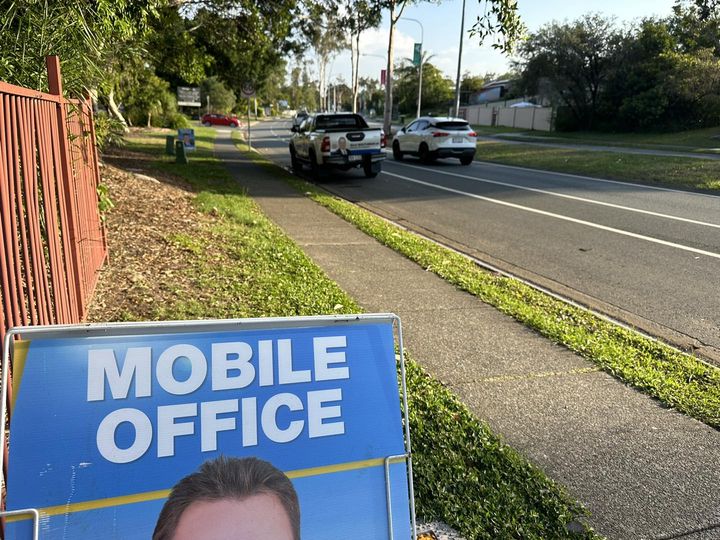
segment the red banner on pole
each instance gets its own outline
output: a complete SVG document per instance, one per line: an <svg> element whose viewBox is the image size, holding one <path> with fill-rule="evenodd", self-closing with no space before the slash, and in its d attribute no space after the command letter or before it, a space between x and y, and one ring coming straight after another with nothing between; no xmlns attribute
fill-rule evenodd
<svg viewBox="0 0 720 540"><path fill-rule="evenodd" d="M382 69L381 71L380 80L382 86L385 86L386 84L386 69Z"/></svg>

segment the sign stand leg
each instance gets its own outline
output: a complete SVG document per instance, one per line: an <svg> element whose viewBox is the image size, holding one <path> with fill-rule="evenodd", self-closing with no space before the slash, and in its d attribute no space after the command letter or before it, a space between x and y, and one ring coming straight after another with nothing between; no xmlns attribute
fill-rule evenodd
<svg viewBox="0 0 720 540"><path fill-rule="evenodd" d="M0 511L0 518L23 515L32 515L33 523L33 540L39 540L39 526L40 516L38 510L33 508L27 509L22 509L10 511Z"/></svg>

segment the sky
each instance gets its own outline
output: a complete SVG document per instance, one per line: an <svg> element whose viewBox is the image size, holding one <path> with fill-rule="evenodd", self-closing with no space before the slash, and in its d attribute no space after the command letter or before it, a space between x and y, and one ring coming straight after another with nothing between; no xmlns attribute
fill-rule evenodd
<svg viewBox="0 0 720 540"><path fill-rule="evenodd" d="M395 39L395 53L396 65L402 58L412 58L413 44L420 41L422 28L424 45L423 49L433 57L428 60L454 81L457 71L462 0L443 0L439 5L423 2L407 6L396 28ZM520 16L530 33L553 21L572 21L589 12L615 17L620 24L651 16L669 16L675 0L518 0L518 9ZM477 38L468 37L467 32L480 13L483 5L477 0L466 0L465 36L463 40L462 72L468 71L475 75L483 75L490 72L500 74L510 69L511 59L491 48L492 37L487 39L488 43L479 46ZM360 64L360 75L379 79L381 69L385 68L388 40L389 24L387 14L380 27L366 32L361 36L360 47L361 53ZM335 82L341 77L348 85L351 79L350 51L338 55L328 67L331 82ZM416 19L419 23L404 18Z"/></svg>

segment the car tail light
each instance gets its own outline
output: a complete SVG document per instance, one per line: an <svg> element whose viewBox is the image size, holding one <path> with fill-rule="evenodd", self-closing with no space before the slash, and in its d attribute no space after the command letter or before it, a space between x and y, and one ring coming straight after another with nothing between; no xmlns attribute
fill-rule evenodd
<svg viewBox="0 0 720 540"><path fill-rule="evenodd" d="M328 136L324 136L322 140L321 145L321 152L329 152L330 150L330 139Z"/></svg>
<svg viewBox="0 0 720 540"><path fill-rule="evenodd" d="M446 132L436 131L434 132L433 133L433 137L446 137L450 135L450 134Z"/></svg>
<svg viewBox="0 0 720 540"><path fill-rule="evenodd" d="M381 131L381 148L385 148L386 146L386 137L385 133Z"/></svg>
<svg viewBox="0 0 720 540"><path fill-rule="evenodd" d="M468 136L471 137L476 137L477 135L477 133L473 131L473 132L468 133Z"/></svg>

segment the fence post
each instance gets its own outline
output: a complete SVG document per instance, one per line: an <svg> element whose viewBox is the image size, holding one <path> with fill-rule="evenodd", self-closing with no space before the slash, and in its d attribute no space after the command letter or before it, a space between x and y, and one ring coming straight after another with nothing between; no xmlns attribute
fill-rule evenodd
<svg viewBox="0 0 720 540"><path fill-rule="evenodd" d="M73 172L71 168L71 152L69 145L67 123L67 103L62 102L57 105L58 111L59 152L61 156L61 171L63 182L61 191L64 199L64 205L68 228L65 238L66 257L73 263L68 269L71 274L72 289L70 293L71 312L74 320L80 321L84 313L80 267L78 243L78 227ZM49 93L63 97L62 79L59 56L47 56L46 61L48 79Z"/></svg>

